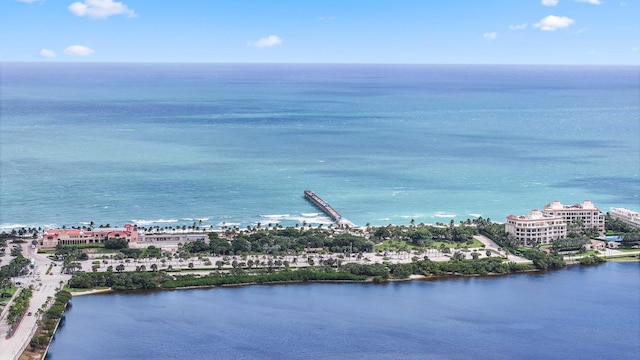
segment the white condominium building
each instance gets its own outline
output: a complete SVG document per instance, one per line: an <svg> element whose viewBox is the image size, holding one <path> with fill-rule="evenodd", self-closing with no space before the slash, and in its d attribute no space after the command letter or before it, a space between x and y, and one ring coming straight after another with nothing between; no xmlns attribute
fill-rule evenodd
<svg viewBox="0 0 640 360"><path fill-rule="evenodd" d="M545 205L542 212L546 215L562 217L567 224L578 219L582 221L583 225L583 229L591 229L596 228L601 235L604 235L605 231L605 215L589 200L585 200L583 204L565 205L556 200L553 203Z"/></svg>
<svg viewBox="0 0 640 360"><path fill-rule="evenodd" d="M530 214L521 216L509 215L505 226L505 232L514 236L524 245L530 245L534 242L541 244L549 244L553 240L566 237L566 224L565 219L559 216L547 215L535 208Z"/></svg>
<svg viewBox="0 0 640 360"><path fill-rule="evenodd" d="M609 213L612 218L620 220L625 223L632 227L636 228L640 228L640 213L628 209L622 208L613 208Z"/></svg>

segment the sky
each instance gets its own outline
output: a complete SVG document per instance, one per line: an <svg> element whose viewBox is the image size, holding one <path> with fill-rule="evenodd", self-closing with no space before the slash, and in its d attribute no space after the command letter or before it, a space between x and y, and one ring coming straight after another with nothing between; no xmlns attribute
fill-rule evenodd
<svg viewBox="0 0 640 360"><path fill-rule="evenodd" d="M0 61L73 62L194 62L217 63L383 63L456 64L535 64L640 65L640 0L237 0L0 0Z"/></svg>

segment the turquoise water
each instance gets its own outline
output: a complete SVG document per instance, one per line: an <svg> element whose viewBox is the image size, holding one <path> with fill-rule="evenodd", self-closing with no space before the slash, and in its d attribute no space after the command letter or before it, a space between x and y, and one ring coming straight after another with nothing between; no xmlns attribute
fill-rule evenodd
<svg viewBox="0 0 640 360"><path fill-rule="evenodd" d="M636 359L640 351L639 263L609 263L596 267L578 267L542 274L524 274L501 277L467 278L382 284L322 284L257 286L162 292L134 295L118 294L98 295L72 298L71 307L51 346L48 359L316 359Z"/></svg>
<svg viewBox="0 0 640 360"><path fill-rule="evenodd" d="M501 221L509 214L522 214L557 199L569 204L589 199L605 211L614 206L639 210L640 176L639 67L614 67L349 65L118 64L67 63L63 64L5 63L1 65L0 180L0 225L4 229L18 226L73 225L88 223L175 225L202 219L205 225L270 223L325 222L330 221L302 198L303 189L313 189L345 217L358 224L408 224L411 219L427 223L455 221L481 216Z"/></svg>

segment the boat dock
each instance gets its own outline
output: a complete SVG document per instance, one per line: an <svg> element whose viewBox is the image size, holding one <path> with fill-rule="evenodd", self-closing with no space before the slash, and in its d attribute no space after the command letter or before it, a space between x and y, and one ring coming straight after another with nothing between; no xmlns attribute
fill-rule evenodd
<svg viewBox="0 0 640 360"><path fill-rule="evenodd" d="M351 222L345 219L343 219L341 215L330 205L320 198L320 197L310 190L304 190L304 197L310 202L321 210L327 215L335 222L340 225L354 226Z"/></svg>

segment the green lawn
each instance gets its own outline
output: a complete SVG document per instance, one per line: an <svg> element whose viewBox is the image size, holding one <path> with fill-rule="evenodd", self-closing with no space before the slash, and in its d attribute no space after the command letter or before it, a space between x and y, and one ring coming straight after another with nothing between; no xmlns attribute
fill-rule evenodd
<svg viewBox="0 0 640 360"><path fill-rule="evenodd" d="M385 249L392 250L397 250L397 249L406 247L407 249L411 250L415 248L416 247L410 244L409 245L406 241L390 240L386 240L379 244L374 246L374 251L384 251Z"/></svg>
<svg viewBox="0 0 640 360"><path fill-rule="evenodd" d="M0 294L0 306L6 306L6 304L13 295L17 290L19 288L12 286L9 287L4 289L3 290Z"/></svg>
<svg viewBox="0 0 640 360"><path fill-rule="evenodd" d="M562 256L572 258L589 256L595 255L598 256L604 255L600 252L599 251L596 255L596 251L592 250L590 250L588 251L579 253L567 254Z"/></svg>
<svg viewBox="0 0 640 360"><path fill-rule="evenodd" d="M608 259L627 260L639 260L640 258L640 256L638 255L617 255L615 256L607 256L604 258Z"/></svg>
<svg viewBox="0 0 640 360"><path fill-rule="evenodd" d="M469 248L481 248L483 247L483 243L476 239L472 239L474 240L470 246L468 243L444 242L436 241L432 243L432 247L434 246L438 248L442 245L440 244L445 244L446 247L453 248L459 247L460 248L464 248L465 246Z"/></svg>
<svg viewBox="0 0 640 360"><path fill-rule="evenodd" d="M95 249L96 253L101 254L113 254L118 252L118 250L111 249L107 249L102 246L91 244L87 244L89 245L64 245L66 246L81 249ZM56 253L56 249L40 249L39 248L38 253L48 254L52 254L52 255Z"/></svg>
<svg viewBox="0 0 640 360"><path fill-rule="evenodd" d="M617 248L619 249L615 249L622 252L636 252L640 251L640 249L636 249L630 248L632 249L626 248Z"/></svg>

